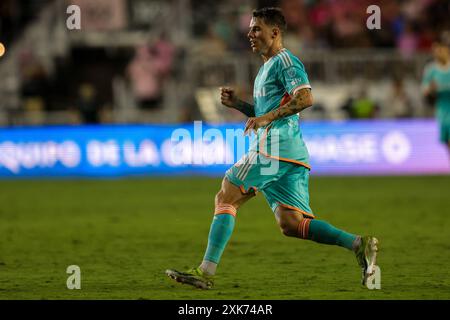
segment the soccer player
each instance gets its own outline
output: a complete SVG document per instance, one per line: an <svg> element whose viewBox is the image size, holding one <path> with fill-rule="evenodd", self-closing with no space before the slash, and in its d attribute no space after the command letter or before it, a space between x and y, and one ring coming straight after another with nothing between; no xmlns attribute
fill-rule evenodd
<svg viewBox="0 0 450 320"><path fill-rule="evenodd" d="M433 50L434 61L429 64L425 67L422 82L423 94L427 99L432 100L436 108L436 116L440 129L440 141L446 145L450 156L450 47L450 31L442 34L441 38L433 44L432 52Z"/></svg>
<svg viewBox="0 0 450 320"><path fill-rule="evenodd" d="M232 88L221 88L221 101L225 106L239 110L249 117L244 132L255 131L257 136L248 153L226 172L220 191L216 194L214 216L210 229L206 251L201 265L184 272L173 270L166 270L166 274L176 281L204 289L212 288L217 266L234 228L236 215L240 206L260 192L264 195L273 212L283 234L287 236L310 240L320 243L340 246L353 251L362 270L362 284L366 284L367 278L373 274L376 261L378 239L370 236L363 237L345 232L324 221L316 219L309 205L308 179L309 175L308 153L299 128L299 112L313 105L311 90L306 71L301 61L282 45L282 36L286 26L285 18L279 8L263 8L253 12L248 35L253 52L260 55L264 61L255 80L254 89L254 105L238 100ZM270 174L263 172L268 163L271 168L278 168Z"/></svg>

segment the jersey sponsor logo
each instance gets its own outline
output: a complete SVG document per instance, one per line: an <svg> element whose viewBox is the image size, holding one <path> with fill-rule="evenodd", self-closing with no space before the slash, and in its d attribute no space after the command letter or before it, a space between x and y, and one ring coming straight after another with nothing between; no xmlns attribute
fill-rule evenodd
<svg viewBox="0 0 450 320"><path fill-rule="evenodd" d="M290 67L290 68L286 70L288 71L286 71L289 77L293 78L295 77L297 72L296 71L294 67Z"/></svg>
<svg viewBox="0 0 450 320"><path fill-rule="evenodd" d="M305 82L304 80L295 67L291 67L287 69L286 72L287 76L291 79L288 79L291 86L295 86Z"/></svg>

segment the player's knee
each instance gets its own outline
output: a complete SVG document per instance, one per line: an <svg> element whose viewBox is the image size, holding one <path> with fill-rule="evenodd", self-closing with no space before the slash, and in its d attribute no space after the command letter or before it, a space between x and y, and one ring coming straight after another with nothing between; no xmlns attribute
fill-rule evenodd
<svg viewBox="0 0 450 320"><path fill-rule="evenodd" d="M289 221L280 221L279 223L280 231L281 231L283 235L290 237L295 237L297 234L297 228Z"/></svg>
<svg viewBox="0 0 450 320"><path fill-rule="evenodd" d="M227 192L222 189L216 194L215 199L215 205L227 203L235 205L235 202L233 198L233 197L228 194L227 193Z"/></svg>
<svg viewBox="0 0 450 320"><path fill-rule="evenodd" d="M228 204L233 206L237 209L244 203L253 195L242 194L241 189L233 185L224 178L220 191L215 195L215 203L216 207L222 204Z"/></svg>
<svg viewBox="0 0 450 320"><path fill-rule="evenodd" d="M233 199L230 195L227 195L226 191L225 191L222 189L216 194L215 199L215 205L216 209L219 207L227 206L235 208L232 210L237 210L239 206L238 205Z"/></svg>
<svg viewBox="0 0 450 320"><path fill-rule="evenodd" d="M303 217L296 212L292 210L287 209L278 207L276 213L278 223L281 231L283 235L290 237L298 237L298 226Z"/></svg>

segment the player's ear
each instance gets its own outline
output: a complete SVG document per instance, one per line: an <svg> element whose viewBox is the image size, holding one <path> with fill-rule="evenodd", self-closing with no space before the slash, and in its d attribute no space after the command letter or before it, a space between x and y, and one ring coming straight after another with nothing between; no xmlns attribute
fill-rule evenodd
<svg viewBox="0 0 450 320"><path fill-rule="evenodd" d="M272 31L272 38L276 38L280 32L281 31L277 28L273 28Z"/></svg>

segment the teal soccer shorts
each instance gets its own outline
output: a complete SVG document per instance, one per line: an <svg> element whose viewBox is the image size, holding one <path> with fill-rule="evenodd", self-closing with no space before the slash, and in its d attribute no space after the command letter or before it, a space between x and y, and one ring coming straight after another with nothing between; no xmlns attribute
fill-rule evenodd
<svg viewBox="0 0 450 320"><path fill-rule="evenodd" d="M262 192L271 208L273 212L280 206L292 209L301 213L306 217L311 218L315 218L309 204L309 169L303 166L288 162L275 159L268 158L252 151L247 154L225 173L225 177L233 184L239 187L242 193L246 194L250 192Z"/></svg>

